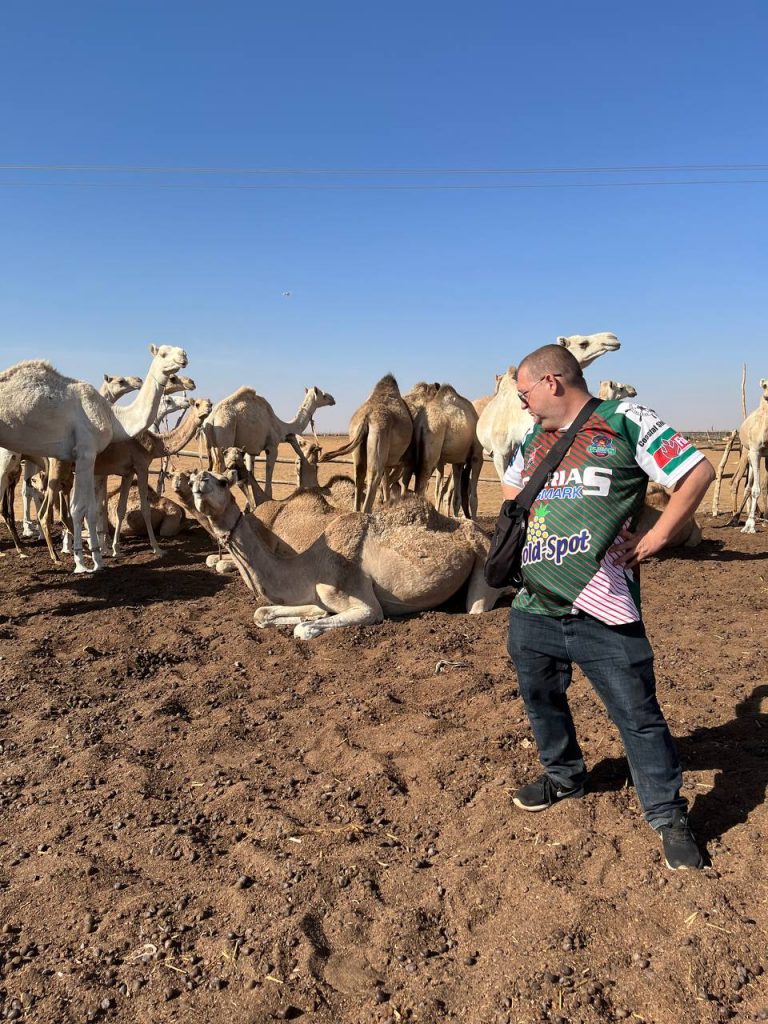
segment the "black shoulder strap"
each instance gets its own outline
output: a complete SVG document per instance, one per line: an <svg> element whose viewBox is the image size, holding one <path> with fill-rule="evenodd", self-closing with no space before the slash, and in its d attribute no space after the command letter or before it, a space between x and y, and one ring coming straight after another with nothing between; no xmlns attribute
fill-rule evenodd
<svg viewBox="0 0 768 1024"><path fill-rule="evenodd" d="M556 469L571 446L579 430L588 419L597 406L601 404L601 399L592 397L587 401L562 437L553 445L534 472L525 486L519 493L515 500L517 505L529 509L545 482L550 473Z"/></svg>

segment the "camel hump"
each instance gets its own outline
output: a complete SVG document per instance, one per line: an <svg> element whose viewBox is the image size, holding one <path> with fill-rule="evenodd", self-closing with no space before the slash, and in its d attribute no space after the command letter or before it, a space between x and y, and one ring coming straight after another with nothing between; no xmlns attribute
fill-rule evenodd
<svg viewBox="0 0 768 1024"><path fill-rule="evenodd" d="M375 511L372 516L372 530L380 536L386 536L387 533L409 527L418 527L430 530L446 530L451 531L456 528L455 522L439 514L432 504L420 496L406 492L401 499Z"/></svg>
<svg viewBox="0 0 768 1024"><path fill-rule="evenodd" d="M26 360L18 363L1 372L0 373L0 381L4 382L10 380L17 375L21 373L28 377L40 379L46 378L53 374L61 378L61 374L46 360Z"/></svg>
<svg viewBox="0 0 768 1024"><path fill-rule="evenodd" d="M455 402L457 400L461 400L462 397L451 384L441 384L436 396L439 399L443 399Z"/></svg>
<svg viewBox="0 0 768 1024"><path fill-rule="evenodd" d="M399 386L393 374L388 373L377 382L371 393L371 398L385 397L394 395L401 397Z"/></svg>

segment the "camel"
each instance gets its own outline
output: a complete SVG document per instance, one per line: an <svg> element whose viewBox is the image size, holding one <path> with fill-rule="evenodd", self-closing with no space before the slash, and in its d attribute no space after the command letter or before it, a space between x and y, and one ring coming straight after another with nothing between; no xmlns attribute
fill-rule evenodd
<svg viewBox="0 0 768 1024"><path fill-rule="evenodd" d="M408 614L437 607L468 583L467 610L474 614L490 609L502 592L487 587L482 570L490 542L473 522L446 518L418 496L407 495L403 500L370 514L348 513L334 519L307 551L285 557L271 551L260 535L265 527L255 525L252 516L244 516L234 501L226 478L204 470L191 476L191 489L197 510L208 517L213 531L235 560L246 586L259 596L274 603L258 609L253 616L256 626L294 625L294 637L309 640L330 629L381 622L385 616Z"/></svg>
<svg viewBox="0 0 768 1024"><path fill-rule="evenodd" d="M639 533L646 533L656 524L670 500L671 492L659 484L652 482L648 485L645 502L641 510L634 530ZM678 528L667 543L666 548L681 547L692 548L696 547L702 542L703 536L701 527L695 516L691 515Z"/></svg>
<svg viewBox="0 0 768 1024"><path fill-rule="evenodd" d="M390 483L389 470L401 472L413 435L413 424L410 412L400 393L396 380L391 374L387 374L375 386L369 397L356 411L351 418L349 430L350 439L347 445L323 455L320 461L325 462L352 453L355 467L355 511L371 512L380 485L384 484L386 498Z"/></svg>
<svg viewBox="0 0 768 1024"><path fill-rule="evenodd" d="M22 470L24 478L24 485L22 493L22 538L35 538L39 536L38 524L32 519L31 512L33 503L37 514L44 499L44 494L33 483L34 477L41 472L47 475L47 464L45 459L23 454ZM142 377L104 374L104 378L98 392L112 404L126 394L141 388L143 382Z"/></svg>
<svg viewBox="0 0 768 1024"><path fill-rule="evenodd" d="M99 393L113 404L126 394L140 389L143 382L141 377L104 374L104 378L102 383L99 388Z"/></svg>
<svg viewBox="0 0 768 1024"><path fill-rule="evenodd" d="M283 421L277 417L270 403L251 388L241 387L231 395L217 403L203 432L208 450L208 466L221 471L223 449L235 446L243 448L250 457L266 451L265 490L266 497L272 497L272 477L280 443L287 440L296 448L295 435L302 433L311 422L317 408L335 405L335 398L316 387L306 389L304 398L293 421Z"/></svg>
<svg viewBox="0 0 768 1024"><path fill-rule="evenodd" d="M131 484L136 476L140 505L150 545L156 557L162 557L163 553L155 538L148 500L148 485L149 470L152 460L176 453L188 444L212 409L212 403L207 399L198 399L193 401L181 424L171 431L161 434L146 430L137 436L126 441L113 442L96 458L94 472L99 481L98 490L106 498L106 476L113 475L122 477L116 513L116 521L111 552L116 559L120 554L120 536L126 512Z"/></svg>
<svg viewBox="0 0 768 1024"><path fill-rule="evenodd" d="M604 380L600 382L597 396L601 401L605 401L626 398L632 398L637 396L637 391L633 386L612 380Z"/></svg>
<svg viewBox="0 0 768 1024"><path fill-rule="evenodd" d="M492 455L495 469L501 481L514 451L534 422L527 409L523 409L517 394L516 367L510 366L497 385L497 393L480 414L477 429L477 435L486 452ZM568 349L584 369L604 353L619 350L620 343L616 336L610 333L600 333L591 335L558 336L557 343Z"/></svg>
<svg viewBox="0 0 768 1024"><path fill-rule="evenodd" d="M36 360L22 362L0 373L0 445L29 454L74 462L77 470L72 505L74 532L75 573L90 572L83 559L82 526L84 517L88 523L94 570L103 568L103 561L97 538L97 510L93 472L96 457L113 439L124 440L144 429L153 420L167 377L187 365L187 354L179 347L151 345L152 363L136 399L125 407L112 406L92 385L63 376L46 361Z"/></svg>
<svg viewBox="0 0 768 1024"><path fill-rule="evenodd" d="M446 463L452 467L453 497L453 514L457 516L462 507L468 518L475 518L477 511L477 484L483 464L483 450L476 433L478 416L471 402L457 393L451 385L442 384L436 393L417 413L414 424L417 458L416 492L423 495L433 473L437 468L439 475L436 485L436 506L439 510L444 496L443 469ZM462 488L463 476L469 487Z"/></svg>
<svg viewBox="0 0 768 1024"><path fill-rule="evenodd" d="M740 461L731 483L732 503L732 523L738 522L737 497L739 484L746 472L747 478L745 500L750 500L746 523L740 532L745 533L756 533L755 525L757 505L761 493L760 458L768 459L768 378L762 378L760 382L762 397L757 409L752 412L743 422L739 428L738 434L742 451Z"/></svg>
<svg viewBox="0 0 768 1024"><path fill-rule="evenodd" d="M178 503L160 494L149 485L147 491L147 499L152 527L155 536L166 538L175 537L190 525L184 510ZM138 537L148 536L138 486L134 481L129 490L121 534ZM117 522L117 515L120 486L108 493L108 516L110 525L115 529Z"/></svg>

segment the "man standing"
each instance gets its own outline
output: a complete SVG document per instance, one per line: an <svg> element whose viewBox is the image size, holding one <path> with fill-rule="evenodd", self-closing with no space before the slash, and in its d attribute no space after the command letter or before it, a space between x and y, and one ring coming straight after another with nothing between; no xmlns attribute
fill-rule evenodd
<svg viewBox="0 0 768 1024"><path fill-rule="evenodd" d="M583 796L587 773L566 695L575 662L585 673L619 729L640 803L647 821L661 836L667 866L673 869L699 869L704 862L687 822L687 801L679 795L683 778L676 749L656 696L652 651L641 619L638 562L661 551L687 517L693 513L715 475L710 463L692 445L651 410L625 399L601 402L578 431L567 453L531 506L523 558L523 586L510 609L508 646L545 773L516 791L513 804L526 811L542 811L563 798ZM578 362L565 348L550 344L531 352L518 366L519 398L535 420L504 476L503 497L515 498L539 463L591 397ZM649 478L673 490L670 501L654 528L642 536L630 530L642 506Z"/></svg>

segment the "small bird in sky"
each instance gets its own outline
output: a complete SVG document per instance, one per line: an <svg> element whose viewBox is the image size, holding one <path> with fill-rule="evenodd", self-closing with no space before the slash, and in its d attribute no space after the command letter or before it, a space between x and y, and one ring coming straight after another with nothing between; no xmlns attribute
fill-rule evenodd
<svg viewBox="0 0 768 1024"><path fill-rule="evenodd" d="M282 291L282 296L286 298L290 298L293 294L289 291L284 291L283 293Z"/></svg>

